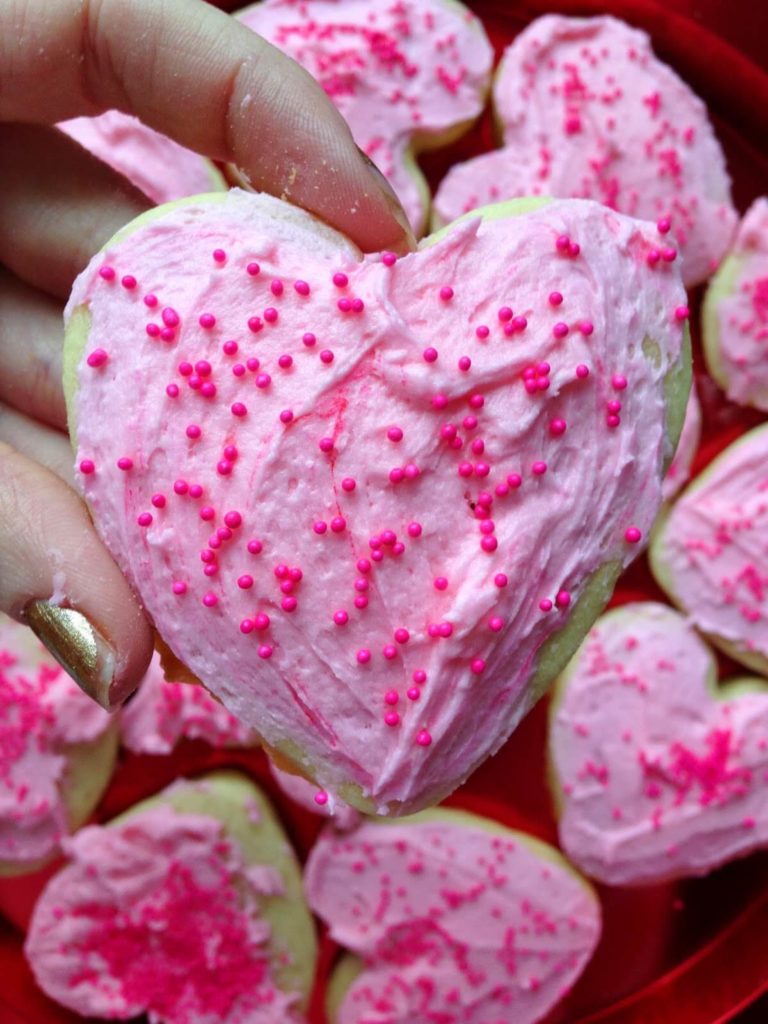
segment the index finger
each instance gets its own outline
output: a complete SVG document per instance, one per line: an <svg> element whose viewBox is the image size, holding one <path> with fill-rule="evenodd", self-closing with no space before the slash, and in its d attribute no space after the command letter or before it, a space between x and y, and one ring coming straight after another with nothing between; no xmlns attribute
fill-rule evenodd
<svg viewBox="0 0 768 1024"><path fill-rule="evenodd" d="M413 242L405 216L389 185L356 146L347 125L315 81L293 61L232 18L197 0L60 0L21 0L0 6L0 120L51 123L80 115L94 115L112 107L132 114L179 143L215 159L236 164L253 187L284 198L311 211L347 235L365 251L409 248Z"/></svg>

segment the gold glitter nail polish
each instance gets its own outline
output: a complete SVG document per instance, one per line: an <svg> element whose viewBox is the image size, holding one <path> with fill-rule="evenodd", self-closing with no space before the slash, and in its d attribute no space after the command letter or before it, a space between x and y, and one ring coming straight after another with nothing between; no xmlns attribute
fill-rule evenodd
<svg viewBox="0 0 768 1024"><path fill-rule="evenodd" d="M84 614L73 609L61 607L45 600L31 601L25 608L23 615L25 621L56 660L87 694L108 711L112 711L116 705L113 701L112 687L115 667L115 653L111 646Z"/></svg>

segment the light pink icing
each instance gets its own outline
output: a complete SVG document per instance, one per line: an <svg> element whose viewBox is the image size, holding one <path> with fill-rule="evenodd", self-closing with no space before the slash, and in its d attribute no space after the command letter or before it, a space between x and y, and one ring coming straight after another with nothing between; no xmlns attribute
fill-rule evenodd
<svg viewBox="0 0 768 1024"><path fill-rule="evenodd" d="M712 652L680 615L662 604L628 605L599 619L569 669L551 724L550 752L563 802L559 826L561 843L568 857L585 872L611 885L645 883L671 876L701 874L768 841L768 684L730 700L715 697L716 666Z"/></svg>
<svg viewBox="0 0 768 1024"><path fill-rule="evenodd" d="M293 743L320 787L336 794L352 781L384 812L392 800L414 810L450 790L505 740L530 703L528 688L542 644L562 627L589 576L608 560L628 565L655 518L661 497L660 472L668 445L664 429L663 378L679 358L684 328L676 313L684 296L676 266L647 267L648 227L584 201L562 201L514 219L467 220L434 244L395 262L377 255L359 260L348 243L275 199L232 191L221 202L179 207L100 254L77 281L67 312L86 304L93 326L78 372L78 475L100 531L175 654L272 747ZM162 325L165 311L168 341L146 335L145 326ZM641 354L646 336L659 348L650 362ZM139 285L127 291L119 282L122 274L135 275Z"/></svg>
<svg viewBox="0 0 768 1024"><path fill-rule="evenodd" d="M350 126L356 143L371 157L395 189L417 234L423 232L428 206L428 188L409 163L409 150L416 136L437 137L481 114L489 85L493 54L479 19L460 4L443 0L314 0L266 0L240 13L240 20L297 61L320 83Z"/></svg>
<svg viewBox="0 0 768 1024"><path fill-rule="evenodd" d="M316 785L301 777L279 769L274 763L270 762L269 767L273 777L283 792L302 808L316 814L331 818L335 827L340 830L346 830L356 825L360 817L359 812L334 795L318 789Z"/></svg>
<svg viewBox="0 0 768 1024"><path fill-rule="evenodd" d="M155 754L169 754L182 738L205 740L214 747L248 746L256 742L252 732L232 715L201 686L166 681L159 657L156 653L137 693L122 711L120 719L122 744L134 753Z"/></svg>
<svg viewBox="0 0 768 1024"><path fill-rule="evenodd" d="M553 850L516 831L495 832L439 816L431 821L414 820L395 825L364 824L346 837L325 833L311 851L304 879L310 907L325 921L334 940L364 959L365 968L343 999L334 1024L439 1022L443 1024L486 1024L500 1020L528 1024L539 1020L570 989L592 954L600 933L599 905L593 893Z"/></svg>
<svg viewBox="0 0 768 1024"><path fill-rule="evenodd" d="M760 198L750 207L740 225L729 256L736 260L738 268L730 293L718 302L716 314L718 360L722 365L726 382L726 393L732 400L768 411L768 199Z"/></svg>
<svg viewBox="0 0 768 1024"><path fill-rule="evenodd" d="M702 418L702 411L694 384L690 392L681 434L675 454L662 485L662 494L664 501L669 501L689 479L691 467L698 448L701 436Z"/></svg>
<svg viewBox="0 0 768 1024"><path fill-rule="evenodd" d="M158 204L197 194L213 191L217 186L215 171L210 161L146 126L134 117L112 110L93 118L81 117L59 123L57 127L74 139L95 156L122 174L152 200Z"/></svg>
<svg viewBox="0 0 768 1024"><path fill-rule="evenodd" d="M167 807L158 807L139 812L118 825L86 827L65 844L71 862L48 883L35 908L24 950L40 987L54 1000L82 1015L126 1020L147 1011L150 1024L284 1024L300 1020L293 1008L297 998L278 989L272 980L267 948L271 929L260 913L258 899L283 892L279 873L264 866L247 867L240 845L225 833L222 824L213 817L178 813Z"/></svg>
<svg viewBox="0 0 768 1024"><path fill-rule="evenodd" d="M701 631L723 639L746 651L768 658L768 550L765 539L768 532L768 426L762 426L750 432L729 447L700 477L696 478L674 505L660 535L656 555L664 564L664 574L669 581L675 601L684 608L691 622Z"/></svg>
<svg viewBox="0 0 768 1024"><path fill-rule="evenodd" d="M690 286L707 278L724 256L737 222L723 152L712 130L704 104L672 70L654 57L649 36L612 17L576 18L548 15L531 23L505 51L494 83L494 101L506 148L454 166L435 196L435 207L444 223L477 206L524 194L590 197L624 213L653 220L670 217L672 232L658 242L659 252L680 243L684 282Z"/></svg>
<svg viewBox="0 0 768 1024"><path fill-rule="evenodd" d="M29 629L0 614L0 860L30 864L55 853L63 836L69 829L67 805L62 787L67 775L67 752L69 745L96 740L110 725L109 715L95 704L55 662Z"/></svg>

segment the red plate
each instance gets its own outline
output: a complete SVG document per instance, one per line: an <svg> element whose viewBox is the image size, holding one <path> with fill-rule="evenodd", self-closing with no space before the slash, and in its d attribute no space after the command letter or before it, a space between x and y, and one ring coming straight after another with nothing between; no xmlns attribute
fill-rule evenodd
<svg viewBox="0 0 768 1024"><path fill-rule="evenodd" d="M546 1024L724 1024L768 989L768 854L758 854L719 870L707 878L638 890L601 888L606 928L595 958L567 1001L550 1015ZM553 11L575 15L609 12L651 32L657 54L671 64L706 101L727 155L737 204L741 210L768 188L768 81L764 52L768 31L768 4L738 4L717 0L615 0L610 5L593 0L563 0L550 4L537 0L506 4L501 0L479 0L471 5L482 17L499 52L532 17ZM556 842L556 828L544 779L546 708L542 701L499 754L485 765L448 801ZM125 757L94 819L104 822L136 801L158 791L178 775L194 775L219 766L235 766L247 772L270 793L300 854L305 856L323 822L291 804L274 785L261 752L235 753L212 752L202 743L186 743L171 758ZM9 921L24 922L40 879L0 883L0 903L7 920L0 919L0 1024L71 1024L82 1019L55 1007L37 990L22 956L20 934ZM729 404L704 374L695 352L698 387L704 410L704 438L694 468L698 471L739 434L764 418ZM493 147L490 116L486 115L471 133L451 148L427 155L422 162L433 187L452 163ZM643 561L624 576L613 602L662 598ZM338 951L324 938L310 1024L327 1024L322 1010L324 983ZM693 295L695 335L701 294ZM722 659L722 675L727 676L734 668Z"/></svg>

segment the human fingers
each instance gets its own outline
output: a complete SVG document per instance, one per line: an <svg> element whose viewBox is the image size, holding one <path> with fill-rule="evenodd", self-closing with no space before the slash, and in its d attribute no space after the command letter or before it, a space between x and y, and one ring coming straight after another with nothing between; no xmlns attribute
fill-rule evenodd
<svg viewBox="0 0 768 1024"><path fill-rule="evenodd" d="M51 429L13 408L0 402L0 442L4 443L53 472L71 487L74 483L74 474L72 449L66 436L59 431Z"/></svg>

